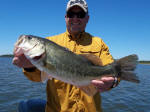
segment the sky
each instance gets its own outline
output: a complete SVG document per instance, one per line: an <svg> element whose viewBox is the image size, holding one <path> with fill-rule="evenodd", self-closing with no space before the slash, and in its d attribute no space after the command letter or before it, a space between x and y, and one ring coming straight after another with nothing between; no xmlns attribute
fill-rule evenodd
<svg viewBox="0 0 150 112"><path fill-rule="evenodd" d="M102 38L109 48L111 55L116 59L132 54L136 54L139 56L139 60L150 60L150 0L87 0L89 11L90 18L87 26L86 31L95 36ZM13 54L14 44L18 38L22 34L29 34L44 37L56 35L62 33L66 31L65 16L66 11L66 7L68 0L0 0L0 55L7 54Z"/></svg>

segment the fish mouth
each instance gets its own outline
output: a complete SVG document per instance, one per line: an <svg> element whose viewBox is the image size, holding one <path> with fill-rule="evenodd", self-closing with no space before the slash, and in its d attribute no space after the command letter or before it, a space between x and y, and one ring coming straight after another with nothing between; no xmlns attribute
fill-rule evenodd
<svg viewBox="0 0 150 112"><path fill-rule="evenodd" d="M26 35L21 35L18 40L16 44L15 45L14 51L15 55L20 56L18 55L26 54L24 53L28 52L37 46L37 42L36 44L31 47L33 48L25 49L27 48L22 45L26 42L25 41Z"/></svg>
<svg viewBox="0 0 150 112"><path fill-rule="evenodd" d="M36 43L33 47L27 50L26 49L26 48L18 46L16 46L14 51L17 57L18 56L24 54L27 52L31 51L31 50L37 46L37 45Z"/></svg>

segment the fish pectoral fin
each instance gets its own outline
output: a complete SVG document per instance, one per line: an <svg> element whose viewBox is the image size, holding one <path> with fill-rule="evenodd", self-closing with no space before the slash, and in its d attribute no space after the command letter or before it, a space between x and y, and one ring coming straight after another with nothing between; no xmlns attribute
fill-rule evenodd
<svg viewBox="0 0 150 112"><path fill-rule="evenodd" d="M89 84L91 85L83 86L79 87L81 90L90 96L94 96L98 91L93 84Z"/></svg>
<svg viewBox="0 0 150 112"><path fill-rule="evenodd" d="M102 66L103 65L102 62L98 56L91 54L79 54L84 57L90 61L95 65Z"/></svg>
<svg viewBox="0 0 150 112"><path fill-rule="evenodd" d="M52 80L52 77L50 75L43 71L41 71L41 82L45 83L45 81L46 83L48 79Z"/></svg>

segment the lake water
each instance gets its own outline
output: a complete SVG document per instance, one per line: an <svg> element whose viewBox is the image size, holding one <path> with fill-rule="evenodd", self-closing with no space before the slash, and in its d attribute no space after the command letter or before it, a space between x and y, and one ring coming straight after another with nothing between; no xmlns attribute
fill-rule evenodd
<svg viewBox="0 0 150 112"><path fill-rule="evenodd" d="M141 83L140 84L136 84L128 82L122 81L119 85L119 86L115 88L108 92L102 93L102 104L104 112L150 112L150 65L141 65L140 63L135 71L139 77L141 81ZM36 98L37 99L46 99L46 94L45 89L46 85L45 84L32 82L30 81L23 75L22 70L12 65L12 58L2 58L1 56L0 61L0 112L16 112L17 110L17 106L20 101L25 100Z"/></svg>

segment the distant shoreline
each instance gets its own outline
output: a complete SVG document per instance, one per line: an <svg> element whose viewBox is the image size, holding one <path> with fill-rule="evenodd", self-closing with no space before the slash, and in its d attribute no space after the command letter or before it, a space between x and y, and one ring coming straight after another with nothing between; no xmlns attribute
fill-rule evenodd
<svg viewBox="0 0 150 112"><path fill-rule="evenodd" d="M0 57L13 57L15 56L11 54L8 54L4 55L0 55ZM150 64L150 61L139 61L140 64Z"/></svg>
<svg viewBox="0 0 150 112"><path fill-rule="evenodd" d="M13 57L15 56L11 54L8 54L4 55L0 55L0 57Z"/></svg>
<svg viewBox="0 0 150 112"><path fill-rule="evenodd" d="M146 61L142 62L144 61L139 61L140 64L145 64L149 65L150 63L150 61Z"/></svg>

